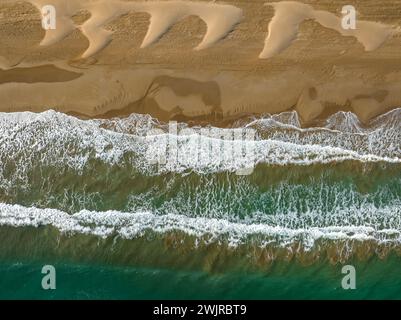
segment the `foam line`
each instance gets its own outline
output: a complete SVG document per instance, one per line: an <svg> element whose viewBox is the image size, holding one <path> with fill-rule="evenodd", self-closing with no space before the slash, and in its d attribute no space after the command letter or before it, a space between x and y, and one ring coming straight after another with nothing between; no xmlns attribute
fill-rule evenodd
<svg viewBox="0 0 401 320"><path fill-rule="evenodd" d="M0 203L0 225L19 227L31 226L35 227L44 226L54 226L62 233L77 234L89 234L105 238L117 235L126 239L132 239L143 236L148 232L154 232L160 234L179 231L197 238L204 238L208 242L224 242L233 247L253 239L258 241L260 246L271 245L285 247L299 241L307 249L311 249L317 240L372 240L381 243L388 243L399 244L401 239L401 230L398 224L399 219L393 219L393 226L383 228L369 224L363 225L317 225L305 226L302 216L297 218L297 224L290 220L292 215L288 215L290 224L286 227L284 219L282 225L272 225L261 223L232 222L225 219L220 219L200 217L190 217L174 214L159 215L151 212L136 212L132 213L116 211L98 212L84 210L71 214L55 209L45 209ZM387 216L391 215L396 216L400 214L400 206L381 208L367 208L366 216L375 215ZM355 212L351 210L338 213L344 216L345 221L350 215L361 215L360 209ZM309 214L308 219L313 215Z"/></svg>
<svg viewBox="0 0 401 320"><path fill-rule="evenodd" d="M19 113L0 113L0 158L2 162L11 161L18 167L28 168L30 164L39 161L51 166L66 166L82 171L91 160L99 160L108 164L128 164L145 173L152 174L155 170L155 155L179 154L179 157L166 157L165 162L160 164L157 172L183 172L190 170L199 173L206 173L227 171L231 172L261 163L284 166L289 165L302 165L325 164L343 161L358 161L362 163L383 162L401 164L401 152L399 119L399 109L377 119L371 129L356 132L336 131L332 122L329 128L300 129L295 127L288 131L285 123L277 125L269 118L257 120L251 124L258 130L256 140L238 140L218 138L232 133L237 129L214 129L214 134L210 136L196 132L192 134L174 136L165 131L161 134L149 136L149 130L160 127L146 116L134 115L126 119L102 120L82 120L52 111L36 114L27 112ZM250 152L240 156L231 151L239 145L249 148ZM171 144L166 146L166 142L170 138L178 142ZM340 122L339 128L347 131ZM211 148L222 152L210 152ZM122 128L132 125L127 131Z"/></svg>

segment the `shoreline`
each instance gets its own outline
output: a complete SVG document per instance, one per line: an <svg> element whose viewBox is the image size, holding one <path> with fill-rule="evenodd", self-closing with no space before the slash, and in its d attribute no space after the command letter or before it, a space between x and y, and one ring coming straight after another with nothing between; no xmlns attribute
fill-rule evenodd
<svg viewBox="0 0 401 320"><path fill-rule="evenodd" d="M185 122L191 125L211 125L219 127L227 127L245 118L259 117L265 114L278 114L289 111L296 111L303 127L315 126L339 111L354 113L362 124L367 124L373 119L401 106L401 94L398 89L401 84L396 82L372 89L360 84L343 82L338 84L340 91L329 91L335 82L322 84L320 88L312 87L306 89L297 76L285 74L272 79L264 75L239 77L235 72L188 71L142 67L119 69L96 67L84 71L74 68L65 68L56 64L31 67L19 67L6 70L0 69L0 97L2 101L0 112L42 112L50 109L85 119L101 118L101 119L126 117L133 113L146 114L163 122L174 121ZM326 90L325 101L319 101L318 91ZM292 88L285 98L281 96L288 86ZM287 85L290 78L297 80L298 84ZM275 86L271 84L284 81L284 85Z"/></svg>

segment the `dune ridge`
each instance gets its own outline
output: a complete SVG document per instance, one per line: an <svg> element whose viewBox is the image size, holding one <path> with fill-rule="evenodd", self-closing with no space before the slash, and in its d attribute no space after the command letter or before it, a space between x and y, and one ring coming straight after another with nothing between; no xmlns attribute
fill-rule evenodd
<svg viewBox="0 0 401 320"><path fill-rule="evenodd" d="M283 1L281 2L267 3L264 5L272 6L275 10L275 14L269 25L269 32L265 42L264 48L259 57L263 59L270 58L280 53L291 45L296 38L299 30L299 24L306 20L314 20L324 27L335 30L344 36L353 36L363 45L366 51L373 51L380 47L396 30L392 27L377 22L365 21L357 19L357 25L356 29L344 29L341 25L341 18L332 13L321 10L315 10L312 6L294 1Z"/></svg>
<svg viewBox="0 0 401 320"><path fill-rule="evenodd" d="M86 10L91 13L91 17L79 27L82 32L90 43L88 48L82 55L83 58L87 58L95 54L105 47L111 40L112 32L104 29L103 26L119 17L132 11L141 12L146 12L151 16L149 28L140 48L144 48L154 43L175 23L191 15L197 16L205 22L207 26L207 31L201 42L195 49L198 50L204 49L217 42L230 32L235 25L241 21L242 17L242 10L234 6L222 4L191 1L184 1L178 0L174 1L126 2L118 0L81 1L73 0L67 2L60 0L28 0L40 10L44 6L49 4L54 5L58 13L57 22L57 28L54 30L47 30L45 36L40 45L51 45L61 40L71 33L77 27L73 22L71 18L75 13L81 10Z"/></svg>
<svg viewBox="0 0 401 320"><path fill-rule="evenodd" d="M73 0L66 2L62 0L28 0L40 10L46 5L55 5L57 12L57 30L47 30L41 45L45 46L54 44L63 39L78 27L90 43L86 51L82 54L82 58L88 58L103 49L112 39L112 32L104 29L104 25L130 12L147 12L150 16L150 25L140 48L145 48L156 42L172 25L189 16L197 16L207 24L207 31L204 37L195 50L205 49L217 42L230 32L243 18L242 10L236 6L217 3L175 0L171 1L128 2L119 0L104 0L86 1ZM258 58L263 59L270 58L280 53L291 45L296 38L299 30L299 25L306 20L313 20L325 27L337 31L342 35L355 37L364 47L366 51L374 51L379 47L397 31L394 27L376 22L357 20L357 29L344 29L341 25L341 18L330 12L322 10L316 10L310 5L294 1L266 2L265 4L274 8L275 14L269 24L268 28L269 32L263 49ZM75 25L71 17L80 10L88 10L92 16L80 26Z"/></svg>

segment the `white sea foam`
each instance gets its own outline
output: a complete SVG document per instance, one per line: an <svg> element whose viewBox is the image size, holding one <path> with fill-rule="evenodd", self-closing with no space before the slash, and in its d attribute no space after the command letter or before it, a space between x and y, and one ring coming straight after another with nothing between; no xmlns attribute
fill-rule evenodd
<svg viewBox="0 0 401 320"><path fill-rule="evenodd" d="M291 112L287 112L277 115L268 115L250 122L245 126L257 129L262 139L269 139L287 142L295 143L299 145L310 145L329 146L354 151L361 155L373 155L381 157L399 159L401 154L401 109L396 109L374 119L368 126L361 124L356 115L350 112L339 112L328 118L322 127L305 128L301 128L297 113L295 111Z"/></svg>
<svg viewBox="0 0 401 320"><path fill-rule="evenodd" d="M0 204L0 225L31 226L51 225L63 232L91 234L106 237L117 235L129 239L138 237L149 231L160 233L180 231L192 236L236 245L251 240L257 240L260 245L270 244L285 245L300 241L310 249L318 239L368 239L389 243L399 243L401 235L401 207L396 191L392 195L384 188L377 197L366 198L349 192L349 197L336 193L332 198L332 189L316 191L317 204L310 203L301 210L280 202L281 197L291 202L288 192L292 188L284 187L287 193L270 195L276 200L270 213L256 206L256 212L250 215L228 214L236 208L229 193L223 202L234 206L229 213L226 206L216 214L200 203L188 201L188 207L176 205L174 201L166 201L164 209L135 207L129 212L110 211L100 212L83 210L73 214L54 209L29 208L18 205ZM83 171L93 160L123 167L131 166L146 174L160 174L149 161L149 150L158 150L161 138L170 136L167 125L160 123L149 116L134 114L124 119L100 120L82 120L53 111L39 113L0 113L0 187L5 188L10 185L29 186L29 172L46 167ZM363 162L382 162L401 163L400 134L401 108L374 119L369 126L363 126L352 113L339 113L328 119L325 125L319 128L301 128L296 113L289 112L278 115L268 116L248 122L242 126L257 129L257 141L245 141L254 145L256 161L278 165L302 165L326 163L348 160ZM210 157L200 157L192 162L188 159L178 165L167 162L161 169L165 172L182 172L189 169L198 172L209 172L232 171L241 167L247 159L239 158L222 158L222 153L215 153ZM199 146L193 142L195 137L214 143L222 143L216 136L199 135L201 128L194 128L195 134L178 136L177 152L181 150L184 156L189 149ZM248 199L253 192L240 189L239 199ZM148 136L149 130L156 128L166 132L159 135ZM230 132L239 128L223 129L213 128L218 132ZM273 203L262 194L259 201ZM210 186L204 189L210 195L213 190ZM226 142L229 146L239 142L234 140ZM207 154L206 147L197 152ZM197 205L202 214L194 213ZM213 204L219 201L219 194L213 195L217 199ZM186 124L179 124L179 128L186 128ZM218 211L217 204L213 209ZM171 210L180 207L178 211ZM294 196L298 195L295 189Z"/></svg>
<svg viewBox="0 0 401 320"><path fill-rule="evenodd" d="M132 239L140 237L149 232L160 234L179 231L209 243L213 242L224 243L234 246L252 241L261 246L269 245L288 246L295 242L303 244L306 249L311 249L317 240L371 240L383 243L399 244L401 239L400 206L396 205L382 208L366 207L363 214L367 217L376 215L391 218L392 224L386 227L370 224L368 218L365 225L347 225L345 220L337 225L330 225L320 224L319 214L310 213L308 218L314 215L315 222L307 226L302 216L297 217L296 223L290 217L286 224L285 219L281 218L281 224L270 224L245 221L234 222L223 219L206 218L172 214L160 215L149 212L138 212L132 213L115 211L95 212L84 210L71 215L65 212L54 209L43 209L0 203L0 225L20 227L33 226L33 227L48 226L56 227L60 232L70 234L89 234L105 238L119 236L125 239ZM362 213L350 208L337 214L342 216L359 215Z"/></svg>
<svg viewBox="0 0 401 320"><path fill-rule="evenodd" d="M151 194L140 203L136 197L129 203L134 205L127 212L113 211L102 212L83 210L72 214L56 209L45 209L0 203L0 225L37 227L45 225L53 226L64 233L80 233L106 237L118 236L131 240L149 232L161 234L179 231L203 241L216 241L234 246L251 241L261 246L268 245L285 246L300 242L307 248L311 248L320 240L370 240L382 243L399 244L401 239L401 205L397 190L392 191L395 181L388 189L382 188L375 194L362 195L350 189L338 190L334 187L307 186L311 191L298 190L298 186L283 186L283 190L259 195L257 190L228 186L229 192L214 190L212 185L202 185L204 192L183 187L187 191L192 190L196 198L175 192L175 199L167 199L160 208L142 207L141 203L156 195ZM149 150L158 150L162 136L168 136L168 126L160 123L148 116L134 115L124 119L100 120L82 120L52 111L37 114L29 113L0 113L0 187L7 189L10 185L29 186L29 173L47 167L83 171L94 160L123 167L131 166L147 174L159 174L149 162ZM254 146L256 161L279 165L305 165L350 160L365 162L380 161L401 163L400 140L400 108L377 118L367 127L360 124L355 116L349 113L339 113L328 119L322 128L301 128L296 113L290 112L253 120L243 126L257 129L257 141L246 141ZM237 170L248 159L238 158L222 158L223 154L215 153L210 157L200 157L195 161L182 162L178 168L176 164L166 162L161 170L180 172L190 169L199 172L215 172ZM178 137L177 152L182 149L182 154L195 146L193 138L197 134ZM243 201L259 201L267 206L254 204L253 211L247 213L233 198ZM160 128L165 134L148 136L149 129ZM212 143L220 143L219 138L208 136L198 136ZM218 132L237 130L215 128ZM292 199L304 199L306 204L300 203ZM179 124L179 128L185 128L186 124ZM229 140L228 145L238 143ZM200 149L200 153L206 154L206 150ZM204 195L206 204L201 203ZM200 133L201 128L194 129Z"/></svg>
<svg viewBox="0 0 401 320"><path fill-rule="evenodd" d="M280 116L271 116L253 121L244 127L257 129L258 134L255 140L226 140L218 138L239 129L226 129L212 128L213 136L204 135L201 128L196 128L192 135L173 135L167 131L167 126L159 123L148 116L133 115L125 119L101 120L82 120L53 111L48 111L38 114L26 112L20 113L0 113L0 180L3 188L10 184L27 182L27 173L38 167L68 168L82 172L91 161L100 161L108 165L130 166L145 174L158 174L166 172L184 172L189 170L200 173L207 173L227 171L234 172L258 163L265 163L273 165L301 165L324 164L345 161L401 163L401 132L399 125L401 108L375 120L370 128L363 128L354 123L350 126L338 118L344 117L349 120L351 115L341 113L329 119L326 127L305 129L298 127L295 114L284 114ZM238 144L244 144L253 152L238 156L230 151L234 150ZM159 156L164 152L178 156L172 158L166 157L163 163L155 164L155 154ZM162 129L162 134L148 135L151 129ZM166 139L175 138L176 143L166 147ZM186 124L179 124L178 128L185 128ZM13 176L9 177L11 171Z"/></svg>
<svg viewBox="0 0 401 320"><path fill-rule="evenodd" d="M300 183L286 181L288 176L285 174L280 177L282 182L270 184L268 178L259 184L249 179L235 178L223 179L214 175L194 177L188 179L177 176L172 177L157 186L142 192L129 194L124 211L139 212L147 211L159 214L172 214L185 215L189 217L199 217L225 219L232 222L245 221L252 223L265 223L271 225L296 225L301 221L307 226L309 220L314 224L329 226L342 224L351 225L362 225L366 223L373 225L390 226L392 222L388 220L388 215L371 214L369 217L363 214L388 206L401 205L400 199L401 191L398 187L401 182L401 178L391 178L379 183L368 191L360 192L358 185L367 185L363 182L370 182L367 177L355 183L333 181L328 174L312 177L308 182ZM57 205L58 209L60 200L47 204L42 202L40 207L47 207ZM74 210L67 211L74 212L87 207L78 205ZM346 214L351 207L350 214ZM270 172L265 172L268 177Z"/></svg>

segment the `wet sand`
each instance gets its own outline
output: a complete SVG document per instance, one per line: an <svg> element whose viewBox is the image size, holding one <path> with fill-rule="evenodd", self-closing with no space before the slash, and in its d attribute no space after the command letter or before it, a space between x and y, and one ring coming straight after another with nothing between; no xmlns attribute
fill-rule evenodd
<svg viewBox="0 0 401 320"><path fill-rule="evenodd" d="M357 30L342 32L339 26L342 6L348 4L341 0L280 2L274 4L264 1L245 2L236 0L220 3L181 1L154 1L145 3L140 1L73 1L68 7L64 0L50 0L45 3L55 5L62 22L61 27L54 32L42 30L40 10L43 1L23 1L8 0L0 2L0 111L31 111L38 112L51 109L87 118L124 116L133 112L150 114L163 121L172 119L197 123L211 123L223 126L245 116L296 110L306 126L341 110L352 111L364 122L401 105L401 38L399 31L401 20L401 4L396 1L359 1L354 4L358 12ZM287 28L288 21L299 25L299 32ZM168 12L167 18L157 19L159 12Z"/></svg>

